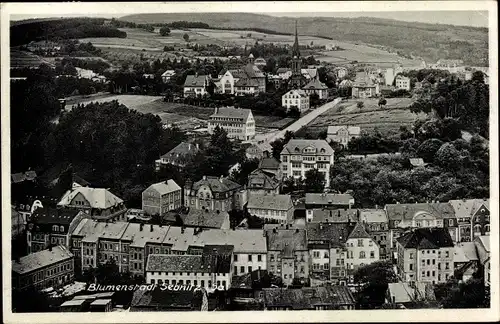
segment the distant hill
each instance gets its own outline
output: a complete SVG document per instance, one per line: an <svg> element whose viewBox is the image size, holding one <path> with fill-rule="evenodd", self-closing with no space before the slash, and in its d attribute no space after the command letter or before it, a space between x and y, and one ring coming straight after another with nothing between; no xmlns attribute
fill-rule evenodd
<svg viewBox="0 0 500 324"><path fill-rule="evenodd" d="M484 28L399 21L395 20L366 17L354 18L314 17L303 17L297 18L268 16L259 14L243 13L154 13L150 14L137 14L129 15L119 18L120 20L138 23L147 23L151 24L168 23L175 21L196 21L205 23L215 28L264 28L282 33L294 33L295 20L298 24L299 34L315 36L329 37L339 41L356 42L379 45L399 51L404 54L423 58L428 61L434 62L441 58L454 59L462 59L466 64L482 66L488 66L488 29Z"/></svg>

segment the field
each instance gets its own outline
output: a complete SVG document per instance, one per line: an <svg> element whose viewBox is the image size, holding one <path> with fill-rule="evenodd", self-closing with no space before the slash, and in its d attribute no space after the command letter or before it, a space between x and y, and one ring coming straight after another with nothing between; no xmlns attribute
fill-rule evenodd
<svg viewBox="0 0 500 324"><path fill-rule="evenodd" d="M37 68L43 63L47 64L52 66L53 64L41 57L36 55L29 52L11 49L10 54L11 55L10 60L10 68Z"/></svg>
<svg viewBox="0 0 500 324"><path fill-rule="evenodd" d="M402 125L410 125L418 119L426 119L427 115L423 113L415 114L411 113L407 107L412 103L412 99L406 98L388 98L386 107L378 108L378 99L368 99L362 100L365 106L361 109L357 108L357 100L351 100L341 104L315 119L308 125L307 130L313 133L318 133L327 129L328 126L341 125L360 126L363 131L372 132L376 129L382 133L387 134L391 134L397 132Z"/></svg>

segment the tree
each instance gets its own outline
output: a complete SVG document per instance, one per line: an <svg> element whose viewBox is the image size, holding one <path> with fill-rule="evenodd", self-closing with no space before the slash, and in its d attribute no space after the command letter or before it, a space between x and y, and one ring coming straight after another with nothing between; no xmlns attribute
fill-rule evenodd
<svg viewBox="0 0 500 324"><path fill-rule="evenodd" d="M378 102L378 106L381 107L385 106L387 104L387 100L384 98L380 98Z"/></svg>
<svg viewBox="0 0 500 324"><path fill-rule="evenodd" d="M288 116L292 118L299 118L300 116L300 112L297 106L291 106L288 112Z"/></svg>
<svg viewBox="0 0 500 324"><path fill-rule="evenodd" d="M417 152L418 156L424 159L424 161L429 162L433 162L437 151L440 149L444 142L440 140L435 138L433 138L425 141L418 147Z"/></svg>
<svg viewBox="0 0 500 324"><path fill-rule="evenodd" d="M322 130L318 135L318 139L326 140L328 135L328 134L327 130Z"/></svg>
<svg viewBox="0 0 500 324"><path fill-rule="evenodd" d="M364 106L364 103L362 101L358 101L356 105L357 105L357 108L361 110Z"/></svg>
<svg viewBox="0 0 500 324"><path fill-rule="evenodd" d="M165 26L166 27L161 27L160 30L160 35L163 36L168 36L171 32L170 28L169 28Z"/></svg>
<svg viewBox="0 0 500 324"><path fill-rule="evenodd" d="M485 81L484 73L481 71L474 71L472 75L472 79L470 79L474 82L484 83Z"/></svg>
<svg viewBox="0 0 500 324"><path fill-rule="evenodd" d="M189 42L190 37L189 36L186 32L183 36L183 39L187 42Z"/></svg>
<svg viewBox="0 0 500 324"><path fill-rule="evenodd" d="M441 166L445 170L448 172L453 172L458 170L460 166L460 152L456 149L454 145L450 143L444 143L439 149L436 153L434 159L437 165Z"/></svg>
<svg viewBox="0 0 500 324"><path fill-rule="evenodd" d="M304 183L305 191L311 193L319 193L323 192L325 184L325 174L316 169L309 169L305 174L305 178Z"/></svg>
<svg viewBox="0 0 500 324"><path fill-rule="evenodd" d="M272 153L273 157L279 160L280 158L281 151L282 151L285 145L284 140L285 139L279 138L270 143L270 145L272 148Z"/></svg>
<svg viewBox="0 0 500 324"><path fill-rule="evenodd" d="M247 183L249 174L258 168L259 163L259 159L249 159L245 158L245 159L241 164L238 169L231 174L231 178L237 183L242 184L242 185Z"/></svg>
<svg viewBox="0 0 500 324"><path fill-rule="evenodd" d="M211 135L209 147L207 149L205 153L206 157L206 166L208 167L209 173L208 175L219 176L223 175L227 175L229 170L230 166L237 162L233 151L233 143L229 139L225 130L218 126L214 129L214 133Z"/></svg>
<svg viewBox="0 0 500 324"><path fill-rule="evenodd" d="M121 277L118 266L115 259L111 258L106 263L100 264L97 267L94 274L97 282L104 285L113 284L120 284L121 280Z"/></svg>
<svg viewBox="0 0 500 324"><path fill-rule="evenodd" d="M360 285L361 289L358 298L358 302L361 308L372 308L380 306L385 303L385 294L388 287L388 283L396 282L397 278L393 270L391 262L385 261L378 261L360 268L354 273L354 282Z"/></svg>
<svg viewBox="0 0 500 324"><path fill-rule="evenodd" d="M473 277L465 282L459 282L456 280L451 280L445 283L438 284L436 288L436 296L443 308L490 308L490 295L489 290L485 287L482 279Z"/></svg>

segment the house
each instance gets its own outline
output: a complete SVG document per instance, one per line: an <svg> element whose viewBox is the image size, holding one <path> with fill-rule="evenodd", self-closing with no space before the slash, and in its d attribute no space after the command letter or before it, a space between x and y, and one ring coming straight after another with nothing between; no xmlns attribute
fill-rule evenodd
<svg viewBox="0 0 500 324"><path fill-rule="evenodd" d="M65 246L57 246L36 252L12 261L12 289L17 290L24 290L33 287L40 290L52 287L56 289L74 281L74 264L73 255Z"/></svg>
<svg viewBox="0 0 500 324"><path fill-rule="evenodd" d="M76 69L78 78L83 79L92 79L92 78L97 76L98 75L91 70L85 69L84 69L76 67L74 68Z"/></svg>
<svg viewBox="0 0 500 324"><path fill-rule="evenodd" d="M317 77L313 79L302 88L302 90L304 90L307 95L317 94L320 100L321 99L327 99L328 97L328 88L324 83L320 82L318 77Z"/></svg>
<svg viewBox="0 0 500 324"><path fill-rule="evenodd" d="M352 87L352 98L369 98L377 96L379 93L379 85L373 82L369 77L368 73L364 72L358 72Z"/></svg>
<svg viewBox="0 0 500 324"><path fill-rule="evenodd" d="M255 138L255 122L251 109L234 108L228 107L226 108L215 108L214 114L209 117L208 128L209 134L213 134L216 127L218 126L226 131L229 138L245 141L251 140Z"/></svg>
<svg viewBox="0 0 500 324"><path fill-rule="evenodd" d="M267 288L263 289L261 299L264 305L264 310L353 310L356 304L356 300L352 292L346 286L327 286L323 287L304 288L296 289L274 288Z"/></svg>
<svg viewBox="0 0 500 324"><path fill-rule="evenodd" d="M365 228L379 246L380 250L380 259L391 259L390 250L390 243L389 222L388 218L384 209L361 209L358 211L359 217L359 221L365 224Z"/></svg>
<svg viewBox="0 0 500 324"><path fill-rule="evenodd" d="M267 173L271 174L275 177L279 179L283 178L281 177L280 162L272 156L267 156L262 158L259 162L258 169L259 169Z"/></svg>
<svg viewBox="0 0 500 324"><path fill-rule="evenodd" d="M348 69L344 67L339 67L334 70L335 74L336 72L337 79L343 79L347 77L348 75Z"/></svg>
<svg viewBox="0 0 500 324"><path fill-rule="evenodd" d="M309 95L303 90L297 89L293 89L285 93L282 97L282 106L286 108L287 112L293 107L297 108L299 112L307 111L310 107L309 102Z"/></svg>
<svg viewBox="0 0 500 324"><path fill-rule="evenodd" d="M399 75L396 77L395 84L395 85L397 89L401 89L409 91L411 90L411 87L410 78L403 76Z"/></svg>
<svg viewBox="0 0 500 324"><path fill-rule="evenodd" d="M174 180L170 179L169 180L153 184L142 192L142 210L148 215L162 215L171 210L177 209L182 206L181 199L182 201L182 189Z"/></svg>
<svg viewBox="0 0 500 324"><path fill-rule="evenodd" d="M271 288L271 278L266 270L254 270L252 272L237 276L233 276L231 285L230 294L231 304L234 305L245 307L244 310L248 310L248 306L257 302L257 297L263 288ZM262 310L258 306L254 310Z"/></svg>
<svg viewBox="0 0 500 324"><path fill-rule="evenodd" d="M177 312L186 311L208 311L207 292L203 289L198 289L194 286L188 289L186 286L173 286L169 289L161 285L156 285L153 290L141 289L134 290L129 312L166 312L173 311Z"/></svg>
<svg viewBox="0 0 500 324"><path fill-rule="evenodd" d="M28 253L34 253L49 248L49 246L60 245L69 248L70 244L69 234L74 229L81 219L88 217L84 212L75 209L53 208L47 207L45 208L37 208L33 213L27 223L27 237Z"/></svg>
<svg viewBox="0 0 500 324"><path fill-rule="evenodd" d="M303 280L309 278L309 256L306 233L305 229L292 228L276 226L274 228L265 230L267 241L267 249L268 253L267 260L268 271L282 278L284 285L291 285L294 279Z"/></svg>
<svg viewBox="0 0 500 324"><path fill-rule="evenodd" d="M141 76L145 79L149 80L153 80L155 79L155 75L153 74L144 74Z"/></svg>
<svg viewBox="0 0 500 324"><path fill-rule="evenodd" d="M276 72L278 76L281 80L287 80L291 77L292 73L292 70L289 68L285 68L281 67L283 68L278 68L277 72Z"/></svg>
<svg viewBox="0 0 500 324"><path fill-rule="evenodd" d="M249 195L247 207L248 212L252 215L263 219L267 221L269 220L290 224L293 222L294 206L290 195L273 193L268 194L254 193Z"/></svg>
<svg viewBox="0 0 500 324"><path fill-rule="evenodd" d="M60 312L84 312L87 307L85 306L89 306L87 300L83 299L73 299L63 302L59 307Z"/></svg>
<svg viewBox="0 0 500 324"><path fill-rule="evenodd" d="M179 215L182 221L182 226L203 229L230 229L230 221L228 212L223 212L216 210L212 210L205 208L199 209L195 209L189 208L187 213L180 213Z"/></svg>
<svg viewBox="0 0 500 324"><path fill-rule="evenodd" d="M396 268L398 277L404 282L426 282L434 284L446 282L454 273L454 244L449 232L444 228L439 227L435 228L417 228L410 231L406 232L397 239L397 263Z"/></svg>
<svg viewBox="0 0 500 324"><path fill-rule="evenodd" d="M348 79L346 79L342 80L339 84L339 88L352 88L354 84L354 82Z"/></svg>
<svg viewBox="0 0 500 324"><path fill-rule="evenodd" d="M306 193L305 204L306 210L319 208L324 209L351 208L354 204L354 198L349 194L320 193Z"/></svg>
<svg viewBox="0 0 500 324"><path fill-rule="evenodd" d="M386 204L385 209L389 222L389 231L390 235L391 249L396 248L396 239L403 233L405 229L418 228L444 228L449 231L451 237L454 242L458 242L458 225L454 210L449 203L438 203L425 203L403 204Z"/></svg>
<svg viewBox="0 0 500 324"><path fill-rule="evenodd" d="M354 223L307 223L306 227L309 255L311 265L310 270L310 274L311 286L321 285L327 282L334 284L346 285L347 268L346 259L348 254L346 244L348 237L354 226Z"/></svg>
<svg viewBox="0 0 500 324"><path fill-rule="evenodd" d="M102 188L80 187L76 187L66 192L58 203L57 206L65 208L69 208L83 211L88 215L95 219L103 221L110 220L125 219L126 208L122 199L111 193L108 189Z"/></svg>
<svg viewBox="0 0 500 324"><path fill-rule="evenodd" d="M477 253L479 260L481 273L483 274L484 285L489 287L491 282L490 277L491 268L490 265L490 243L489 236L478 236L474 238L474 244L476 245Z"/></svg>
<svg viewBox="0 0 500 324"><path fill-rule="evenodd" d="M200 97L208 93L206 88L207 88L209 81L209 77L205 75L200 75L196 74L194 75L187 75L184 84L183 91L184 97L189 97L191 96Z"/></svg>
<svg viewBox="0 0 500 324"><path fill-rule="evenodd" d="M306 219L307 223L343 223L356 222L358 219L358 211L355 209L337 209L327 208L321 207L323 208L314 208L306 210Z"/></svg>
<svg viewBox="0 0 500 324"><path fill-rule="evenodd" d="M176 75L175 70L166 70L161 76L162 80L164 83L168 83L171 79L172 77Z"/></svg>
<svg viewBox="0 0 500 324"><path fill-rule="evenodd" d="M258 58L256 59L255 59L253 63L255 63L253 64L259 68L259 70L263 71L262 70L267 64L265 59L263 58Z"/></svg>
<svg viewBox="0 0 500 324"><path fill-rule="evenodd" d="M328 126L327 135L327 139L331 142L336 142L340 144L343 148L347 148L348 144L351 139L361 137L361 127L356 126L341 125L343 126Z"/></svg>
<svg viewBox="0 0 500 324"><path fill-rule="evenodd" d="M354 274L356 270L364 266L380 260L380 250L379 246L372 236L366 231L366 225L362 222L357 222L353 229L350 232L346 242L346 246L347 252L345 260L346 264L348 283L354 283Z"/></svg>
<svg viewBox="0 0 500 324"><path fill-rule="evenodd" d="M318 169L325 177L325 187L329 187L330 179L330 168L334 162L334 151L325 140L291 139L286 145L280 153L281 167L283 177L293 177L297 179L304 178L307 171L313 169Z"/></svg>
<svg viewBox="0 0 500 324"><path fill-rule="evenodd" d="M458 222L458 242L468 242L473 241L475 237L483 235L489 235L490 229L490 222L489 199L464 199L460 200L450 200L449 203L453 208Z"/></svg>
<svg viewBox="0 0 500 324"><path fill-rule="evenodd" d="M330 44L325 44L325 46L324 46L326 51L332 51L337 49L338 47L337 45L333 43L328 43Z"/></svg>
<svg viewBox="0 0 500 324"><path fill-rule="evenodd" d="M200 151L199 144L194 144L185 142L181 142L181 143L155 161L156 169L158 172L162 165L166 165L169 164L180 167L183 167Z"/></svg>
<svg viewBox="0 0 500 324"><path fill-rule="evenodd" d="M233 256L234 246L230 245L206 245L201 255L175 255L155 254L149 255L146 268L146 283L150 284L187 286L188 290L190 286L206 288L209 290L220 289L226 290L231 286L231 282L233 273Z"/></svg>
<svg viewBox="0 0 500 324"><path fill-rule="evenodd" d="M389 283L386 295L386 303L391 304L396 308L422 308L423 306L426 308L438 308L437 306L436 298L432 284L425 282L399 282L395 283Z"/></svg>
<svg viewBox="0 0 500 324"><path fill-rule="evenodd" d="M253 171L248 175L247 188L248 196L254 195L254 194L258 195L269 194L279 194L280 184L279 180L271 174L261 169L257 169Z"/></svg>
<svg viewBox="0 0 500 324"><path fill-rule="evenodd" d="M243 67L235 69L227 69L220 72L217 82L217 86L220 92L223 93L236 95L255 94L266 91L266 77L256 65L249 63Z"/></svg>
<svg viewBox="0 0 500 324"><path fill-rule="evenodd" d="M213 210L218 210L222 212L234 209L241 209L246 202L246 191L244 191L242 186L225 177L202 176L204 177L200 180L194 183L187 180L184 189L184 206L193 209L201 209L204 207Z"/></svg>
<svg viewBox="0 0 500 324"><path fill-rule="evenodd" d="M466 281L472 277L474 273L478 270L479 262L476 246L474 242L461 242L456 244L454 251L453 259L454 265L454 278L461 280Z"/></svg>

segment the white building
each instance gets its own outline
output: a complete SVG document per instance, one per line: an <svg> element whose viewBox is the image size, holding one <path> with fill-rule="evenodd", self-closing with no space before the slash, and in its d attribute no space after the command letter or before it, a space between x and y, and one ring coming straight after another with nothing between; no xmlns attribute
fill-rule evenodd
<svg viewBox="0 0 500 324"><path fill-rule="evenodd" d="M268 220L273 220L278 221L281 223L293 223L294 206L290 195L270 193L272 194L250 194L249 197L247 207L249 213L254 216Z"/></svg>
<svg viewBox="0 0 500 324"><path fill-rule="evenodd" d="M411 87L410 82L410 78L399 75L396 78L396 88L399 89L403 89L409 91L410 91Z"/></svg>
<svg viewBox="0 0 500 324"><path fill-rule="evenodd" d="M346 247L347 251L346 258L346 266L348 270L349 280L352 281L354 272L358 268L379 261L380 255L379 256L380 250L378 245L372 237L366 230L362 222L358 222L350 233L346 242Z"/></svg>
<svg viewBox="0 0 500 324"><path fill-rule="evenodd" d="M291 69L287 68L278 68L277 72L276 72L278 77L282 80L287 80L291 77L292 73Z"/></svg>
<svg viewBox="0 0 500 324"><path fill-rule="evenodd" d="M345 148L347 148L348 144L351 139L359 137L361 135L361 131L360 127L356 126L350 126L345 125L341 126L329 126L327 133L327 140L337 142Z"/></svg>
<svg viewBox="0 0 500 324"><path fill-rule="evenodd" d="M181 196L182 188L172 179L169 180L153 184L142 192L142 210L149 215L165 215L168 211L176 209L182 206L181 201L182 197Z"/></svg>
<svg viewBox="0 0 500 324"><path fill-rule="evenodd" d="M325 177L325 184L328 188L330 181L330 168L334 162L334 151L325 140L323 140L291 139L283 149L280 155L281 165L283 177L289 177L291 176L297 179L304 178L307 171L313 169L318 169Z"/></svg>
<svg viewBox="0 0 500 324"><path fill-rule="evenodd" d="M255 122L251 110L247 109L229 108L215 108L215 112L210 117L208 125L209 134L214 134L214 129L218 126L224 129L227 133L229 138L238 139L244 141L253 139L255 136Z"/></svg>
<svg viewBox="0 0 500 324"><path fill-rule="evenodd" d="M319 97L319 99L327 99L328 97L328 88L324 83L320 82L318 78L314 78L307 84L302 88L308 95L317 94Z"/></svg>
<svg viewBox="0 0 500 324"><path fill-rule="evenodd" d="M163 82L165 83L169 82L172 77L176 74L174 70L166 70L161 76Z"/></svg>
<svg viewBox="0 0 500 324"><path fill-rule="evenodd" d="M346 77L347 77L348 73L348 69L344 67L340 67L335 70L338 79L342 79Z"/></svg>
<svg viewBox="0 0 500 324"><path fill-rule="evenodd" d="M310 102L309 95L303 90L297 89L293 89L286 93L282 97L282 107L286 107L287 111L291 109L291 107L297 107L300 112L307 111L310 107Z"/></svg>
<svg viewBox="0 0 500 324"><path fill-rule="evenodd" d="M208 81L208 76L204 75L199 75L195 74L197 75L187 75L184 85L184 97L192 96L196 96L197 97L202 96L208 93L206 89L209 79Z"/></svg>

